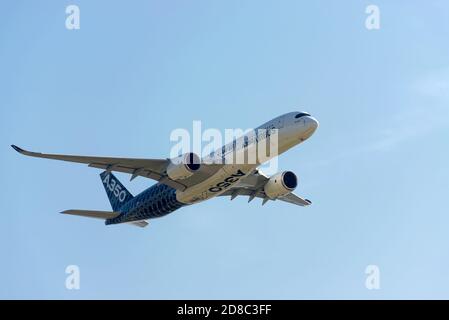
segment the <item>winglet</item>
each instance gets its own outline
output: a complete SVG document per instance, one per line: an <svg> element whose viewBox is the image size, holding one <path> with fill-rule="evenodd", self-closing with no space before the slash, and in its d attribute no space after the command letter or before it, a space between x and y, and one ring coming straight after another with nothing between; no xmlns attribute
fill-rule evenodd
<svg viewBox="0 0 449 320"><path fill-rule="evenodd" d="M40 153L32 152L26 150L19 147L15 145L11 145L12 148L19 153L23 154L23 155L39 157L41 155Z"/></svg>
<svg viewBox="0 0 449 320"><path fill-rule="evenodd" d="M11 145L12 148L16 151L20 153L24 153L26 151L24 150L19 147L15 145Z"/></svg>

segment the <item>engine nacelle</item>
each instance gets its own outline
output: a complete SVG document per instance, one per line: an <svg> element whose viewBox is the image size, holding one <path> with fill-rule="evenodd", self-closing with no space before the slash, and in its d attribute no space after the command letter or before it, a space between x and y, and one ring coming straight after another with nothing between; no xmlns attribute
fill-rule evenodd
<svg viewBox="0 0 449 320"><path fill-rule="evenodd" d="M284 196L288 194L294 190L297 186L298 182L297 176L293 172L289 171L284 171L286 172L281 172L276 174L270 178L264 187L264 191L267 196L271 199L275 199L279 197Z"/></svg>
<svg viewBox="0 0 449 320"><path fill-rule="evenodd" d="M200 169L200 158L194 153L186 153L176 158L172 159L170 164L168 166L166 171L169 178L173 180L182 180L188 178L194 174L194 173Z"/></svg>

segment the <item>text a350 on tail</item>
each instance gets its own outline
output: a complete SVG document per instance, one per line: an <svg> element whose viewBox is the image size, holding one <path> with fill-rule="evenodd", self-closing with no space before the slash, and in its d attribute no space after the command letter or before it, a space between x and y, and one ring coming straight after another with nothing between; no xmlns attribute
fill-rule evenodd
<svg viewBox="0 0 449 320"><path fill-rule="evenodd" d="M248 203L256 197L262 199L262 205L271 200L279 200L302 206L309 206L311 202L292 193L298 184L296 175L290 171L279 172L269 178L257 168L262 164L258 159L253 163L246 162L229 164L223 161L229 151L236 155L254 150L261 140L270 138L269 134L251 139L243 137L241 143L235 141L224 146L202 160L195 153L186 153L174 159L148 159L103 157L47 154L27 151L14 145L11 146L21 154L34 157L59 160L86 164L90 167L104 169L100 177L112 207L112 211L80 210L67 210L62 213L106 220L105 225L127 223L142 227L149 225L147 220L164 216L184 206L193 204L219 196L229 196L231 200L238 196L248 196ZM255 129L276 130L278 141L278 155L308 139L318 127L318 121L306 112L291 112L272 119ZM139 176L159 181L135 197L112 173L113 171L131 174L130 181Z"/></svg>

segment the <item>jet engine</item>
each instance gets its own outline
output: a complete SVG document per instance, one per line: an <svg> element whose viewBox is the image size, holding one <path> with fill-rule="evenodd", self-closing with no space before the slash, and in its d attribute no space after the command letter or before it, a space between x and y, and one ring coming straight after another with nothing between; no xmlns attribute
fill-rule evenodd
<svg viewBox="0 0 449 320"><path fill-rule="evenodd" d="M294 190L297 186L298 182L297 176L293 172L289 171L284 171L286 172L281 172L276 174L269 178L267 182L264 187L264 191L268 198L273 199L284 196L288 194Z"/></svg>
<svg viewBox="0 0 449 320"><path fill-rule="evenodd" d="M200 158L194 153L186 153L176 158L172 159L166 170L168 177L173 180L182 180L188 178L194 174L194 173L200 169Z"/></svg>

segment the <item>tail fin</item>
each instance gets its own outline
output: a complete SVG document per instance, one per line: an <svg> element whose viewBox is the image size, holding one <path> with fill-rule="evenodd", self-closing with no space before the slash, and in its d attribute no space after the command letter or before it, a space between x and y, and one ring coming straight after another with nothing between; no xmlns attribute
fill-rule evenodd
<svg viewBox="0 0 449 320"><path fill-rule="evenodd" d="M104 172L100 174L101 179L110 202L112 207L113 211L118 211L126 203L133 198L132 194L125 188L113 174L105 170Z"/></svg>

